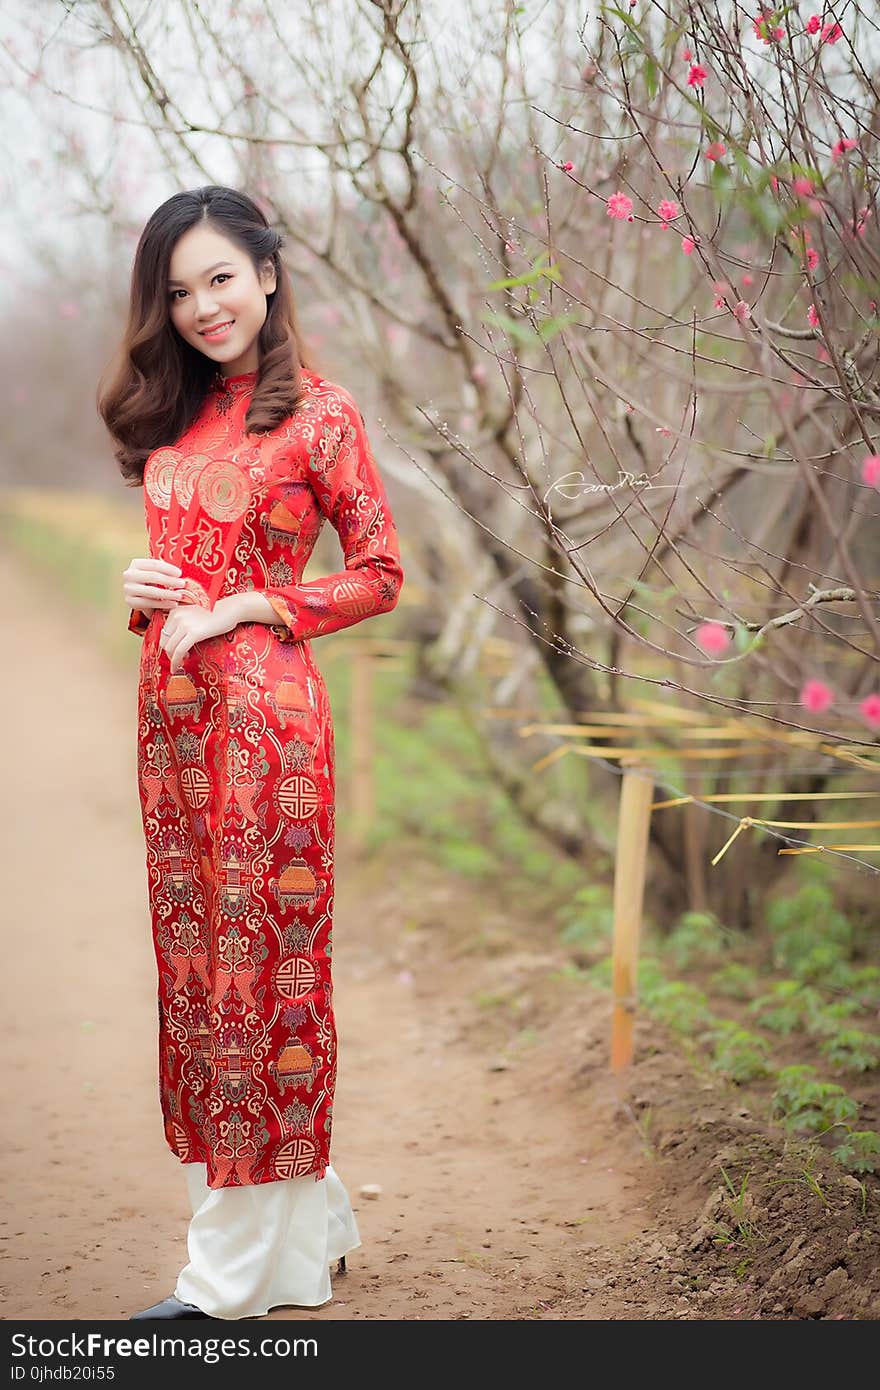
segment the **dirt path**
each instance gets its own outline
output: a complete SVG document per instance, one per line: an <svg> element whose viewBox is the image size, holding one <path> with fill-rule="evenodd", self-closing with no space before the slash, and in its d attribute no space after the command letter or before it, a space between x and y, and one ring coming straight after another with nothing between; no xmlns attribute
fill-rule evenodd
<svg viewBox="0 0 880 1390"><path fill-rule="evenodd" d="M156 1081L155 966L149 932L143 844L135 786L135 682L106 661L75 608L50 618L47 604L6 555L0 561L10 661L0 691L6 740L3 842L5 854L3 1052L13 1103L6 1122L5 1211L0 1227L4 1318L121 1318L170 1292L186 1255L187 1205L183 1172L162 1137ZM334 968L340 1060L332 1161L352 1196L363 1241L318 1319L621 1317L620 1306L589 1269L612 1270L628 1241L650 1225L637 1197L644 1164L635 1135L609 1123L615 1098L603 1067L573 1107L568 1069L560 1069L556 1034L500 1066L472 992L494 974L491 962L449 958L437 929L451 885L427 887L420 909L433 913L434 933L408 929L414 906L388 881L365 887L341 836L338 851ZM314 1311L288 1308L271 1313L273 1319L309 1319ZM381 1198L360 1197L363 1183L379 1183Z"/></svg>
<svg viewBox="0 0 880 1390"><path fill-rule="evenodd" d="M644 1012L636 1020L636 1064L617 1081L607 1071L609 998L558 973L568 955L531 916L521 883L501 881L494 902L439 870L421 844L395 847L359 866L346 842L344 804L340 805L334 945L335 1008L341 1045L332 1160L352 1196L363 1241L323 1309L276 1308L270 1319L663 1319L880 1317L880 1190L781 1143L762 1117L767 1097L752 1097L691 1066ZM3 1319L122 1318L171 1292L186 1255L187 1203L183 1170L162 1135L157 1085L156 986L135 763L136 674L111 665L78 609L50 609L30 577L0 554L9 653L0 693L5 745L2 1043L7 1082L0 1280ZM745 1206L730 1201L721 1174L746 1188ZM379 1198L361 1196L363 1184L379 1184Z"/></svg>

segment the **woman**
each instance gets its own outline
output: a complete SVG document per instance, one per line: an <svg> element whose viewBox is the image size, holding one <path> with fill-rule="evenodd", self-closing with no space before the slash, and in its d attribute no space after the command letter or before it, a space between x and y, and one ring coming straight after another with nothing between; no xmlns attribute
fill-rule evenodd
<svg viewBox="0 0 880 1390"><path fill-rule="evenodd" d="M138 690L138 772L153 936L158 967L159 1089L166 1140L185 1168L193 1214L188 1233L189 1258L172 1294L133 1318L243 1318L287 1302L315 1307L331 1298L329 1266L361 1243L348 1196L329 1159L337 1058L331 970L335 780L333 724L326 686L312 655L310 641L394 608L404 580L395 525L358 408L348 392L311 369L301 341L280 237L250 198L231 188L209 186L173 195L154 212L142 234L134 260L129 321L116 377L99 403L124 477L143 488L151 555L131 561L123 577L131 631L143 637ZM326 517L340 535L345 569L304 583L301 576Z"/></svg>

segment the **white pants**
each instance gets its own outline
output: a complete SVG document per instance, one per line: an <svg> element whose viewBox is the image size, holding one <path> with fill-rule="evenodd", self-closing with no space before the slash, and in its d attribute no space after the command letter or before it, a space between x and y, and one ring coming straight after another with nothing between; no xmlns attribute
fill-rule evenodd
<svg viewBox="0 0 880 1390"><path fill-rule="evenodd" d="M205 1163L186 1163L185 1172L193 1214L187 1237L189 1261L178 1277L174 1296L214 1317L231 1320L264 1315L273 1307L284 1304L318 1306L332 1298L329 1266L362 1243L346 1189L330 1164L324 1177L316 1182L313 1175L244 1186L209 1189Z"/></svg>

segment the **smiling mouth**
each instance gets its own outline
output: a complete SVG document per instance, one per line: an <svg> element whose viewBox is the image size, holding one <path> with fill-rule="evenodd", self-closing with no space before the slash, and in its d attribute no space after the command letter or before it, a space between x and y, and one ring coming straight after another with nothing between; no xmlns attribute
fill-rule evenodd
<svg viewBox="0 0 880 1390"><path fill-rule="evenodd" d="M201 330L201 336L205 336L209 337L218 336L220 332L224 331L230 327L234 321L227 321L227 322L213 326L207 330Z"/></svg>

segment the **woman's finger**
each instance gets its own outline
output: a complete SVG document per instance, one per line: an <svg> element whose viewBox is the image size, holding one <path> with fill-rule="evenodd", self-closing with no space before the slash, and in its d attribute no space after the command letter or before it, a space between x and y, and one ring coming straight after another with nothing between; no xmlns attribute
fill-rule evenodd
<svg viewBox="0 0 880 1390"><path fill-rule="evenodd" d="M175 600L183 593L183 586L166 587L143 583L130 583L126 589L129 594L146 599L158 598L165 600L171 598Z"/></svg>
<svg viewBox="0 0 880 1390"><path fill-rule="evenodd" d="M155 570L161 573L165 573L178 576L182 574L181 568L159 558L147 557L133 562L141 567Z"/></svg>
<svg viewBox="0 0 880 1390"><path fill-rule="evenodd" d="M141 571L136 571L128 576L129 582L156 587L176 589L185 588L186 582L182 576L159 574Z"/></svg>

